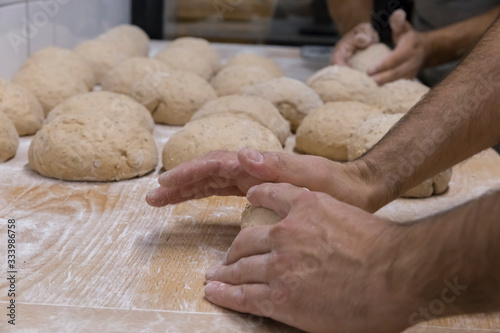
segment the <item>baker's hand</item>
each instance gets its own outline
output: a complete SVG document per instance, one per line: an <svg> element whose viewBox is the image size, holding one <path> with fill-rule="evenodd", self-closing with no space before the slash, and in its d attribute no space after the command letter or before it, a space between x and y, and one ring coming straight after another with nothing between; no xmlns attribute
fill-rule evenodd
<svg viewBox="0 0 500 333"><path fill-rule="evenodd" d="M409 325L408 317L415 305L410 296L401 298L407 290L399 285L399 277L392 275L391 260L396 260L398 252L391 248L397 233L402 227L340 202L324 193L312 192L287 184L274 184L266 183L252 188L246 196L252 204L275 210L283 220L276 225L255 227L243 230L235 239L222 264L209 270L206 275L205 295L208 300L220 306L237 311L271 318L304 330L314 332L399 332Z"/></svg>
<svg viewBox="0 0 500 333"><path fill-rule="evenodd" d="M343 66L347 66L350 59L356 51L365 49L369 46L378 42L379 38L378 34L370 23L361 23L344 35L342 39L338 41L333 52L330 60L331 64L334 64Z"/></svg>
<svg viewBox="0 0 500 333"><path fill-rule="evenodd" d="M327 193L338 199L369 211L374 211L388 202L379 202L385 197L379 194L385 189L375 189L374 184L366 184L366 174L354 163L339 163L315 156L302 156L276 152L259 152L250 148L242 148L239 152L215 151L195 160L180 165L160 175L159 180L160 187L152 190L148 193L146 200L151 206L159 207L214 195L225 196L244 196L252 186L267 182L288 183L315 191Z"/></svg>
<svg viewBox="0 0 500 333"><path fill-rule="evenodd" d="M390 23L393 33L393 41L396 48L374 68L370 70L368 74L380 85L400 79L411 79L415 78L422 67L427 53L425 43L425 39L422 34L414 30L410 24L406 20L406 15L404 11L400 9L391 14Z"/></svg>

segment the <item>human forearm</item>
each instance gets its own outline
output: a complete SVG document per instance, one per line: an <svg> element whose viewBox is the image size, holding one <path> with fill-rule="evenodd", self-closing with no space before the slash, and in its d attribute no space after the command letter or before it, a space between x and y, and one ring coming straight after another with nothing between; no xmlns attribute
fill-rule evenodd
<svg viewBox="0 0 500 333"><path fill-rule="evenodd" d="M390 264L387 286L395 285L396 278L405 289L397 291L412 301L414 310L408 318L410 324L438 317L477 312L492 312L500 309L500 255L500 244L497 240L500 236L500 193L496 191L443 214L425 219L409 226L400 226L403 230L395 238L395 246L392 250L396 254Z"/></svg>
<svg viewBox="0 0 500 333"><path fill-rule="evenodd" d="M368 185L376 189L372 199L374 205L371 210L376 210L416 185L436 174L495 144L500 141L500 113L498 109L500 102L500 54L497 49L500 42L500 20L497 20L477 46L459 67L434 89L415 107L370 151L353 164L360 169Z"/></svg>
<svg viewBox="0 0 500 333"><path fill-rule="evenodd" d="M458 59L467 53L474 45L481 36L500 13L500 6L485 13L464 21L439 29L422 33L424 42L425 40L426 56L423 65L425 67L431 67Z"/></svg>
<svg viewBox="0 0 500 333"><path fill-rule="evenodd" d="M373 0L354 0L350 1L340 0L327 0L330 15L341 35L345 34L354 28L358 24L371 21L371 13L373 10Z"/></svg>

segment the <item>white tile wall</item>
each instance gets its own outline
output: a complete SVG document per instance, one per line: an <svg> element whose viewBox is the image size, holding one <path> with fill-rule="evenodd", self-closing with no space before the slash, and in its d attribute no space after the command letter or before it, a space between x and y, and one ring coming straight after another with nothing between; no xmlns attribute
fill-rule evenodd
<svg viewBox="0 0 500 333"><path fill-rule="evenodd" d="M51 45L67 48L72 48L81 41L92 38L114 26L130 22L130 0L0 0L0 77L10 79L30 54Z"/></svg>

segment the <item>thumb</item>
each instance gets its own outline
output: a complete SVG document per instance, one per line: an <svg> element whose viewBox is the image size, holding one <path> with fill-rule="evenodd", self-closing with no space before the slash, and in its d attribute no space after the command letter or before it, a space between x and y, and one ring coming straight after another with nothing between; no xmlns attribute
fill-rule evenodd
<svg viewBox="0 0 500 333"><path fill-rule="evenodd" d="M406 12L401 9L397 9L391 16L389 20L390 25L392 30L392 35L394 44L397 44L402 35L412 30L412 27L409 22L406 21Z"/></svg>

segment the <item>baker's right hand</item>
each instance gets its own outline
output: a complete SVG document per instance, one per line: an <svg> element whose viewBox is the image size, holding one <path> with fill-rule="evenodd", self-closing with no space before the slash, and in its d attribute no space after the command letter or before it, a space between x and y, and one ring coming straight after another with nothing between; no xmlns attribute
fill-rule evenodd
<svg viewBox="0 0 500 333"><path fill-rule="evenodd" d="M321 157L304 155L295 155L278 152L262 152L249 148L242 148L239 152L219 151L213 151L204 156L178 166L160 175L159 180L160 187L150 191L146 198L147 203L156 207L179 203L184 201L212 196L244 196L251 187L267 182L282 183L287 183L300 187L304 187L314 191L326 193L339 200L361 208L368 211L374 211L381 206L380 202L374 202L384 197L380 193L380 189L366 182L366 176L363 172L354 162L348 163L337 163Z"/></svg>
<svg viewBox="0 0 500 333"><path fill-rule="evenodd" d="M345 35L337 43L330 59L330 63L336 65L347 66L350 58L359 50L365 49L371 45L379 42L379 37L377 32L370 23L360 23Z"/></svg>

